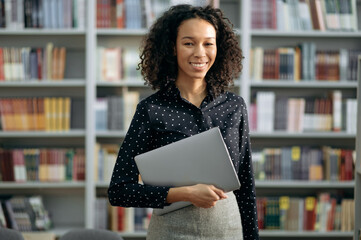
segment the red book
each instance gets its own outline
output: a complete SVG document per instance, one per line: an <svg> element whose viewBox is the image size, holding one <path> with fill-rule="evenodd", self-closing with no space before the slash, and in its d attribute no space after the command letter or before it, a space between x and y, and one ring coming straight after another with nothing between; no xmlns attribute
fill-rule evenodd
<svg viewBox="0 0 361 240"><path fill-rule="evenodd" d="M125 16L124 0L116 0L116 16L117 24L117 28L124 28Z"/></svg>
<svg viewBox="0 0 361 240"><path fill-rule="evenodd" d="M117 207L117 213L118 223L118 227L117 228L119 232L120 230L120 232L125 230L124 222L125 214L125 208L121 207Z"/></svg>
<svg viewBox="0 0 361 240"><path fill-rule="evenodd" d="M353 178L353 161L352 150L345 150L345 180L347 181L351 181Z"/></svg>

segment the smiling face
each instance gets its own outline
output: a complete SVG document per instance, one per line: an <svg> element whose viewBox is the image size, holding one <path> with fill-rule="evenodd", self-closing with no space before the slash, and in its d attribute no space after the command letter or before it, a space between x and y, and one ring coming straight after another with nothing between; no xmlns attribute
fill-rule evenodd
<svg viewBox="0 0 361 240"><path fill-rule="evenodd" d="M216 58L217 51L216 40L216 30L208 21L195 18L184 21L179 27L176 42L176 51L178 67L178 72L177 81L201 80L203 81L206 74L213 64Z"/></svg>

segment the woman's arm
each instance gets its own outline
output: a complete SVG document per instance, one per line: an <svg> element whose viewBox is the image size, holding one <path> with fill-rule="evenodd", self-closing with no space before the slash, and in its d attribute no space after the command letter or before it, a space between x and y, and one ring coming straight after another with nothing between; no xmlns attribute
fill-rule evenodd
<svg viewBox="0 0 361 240"><path fill-rule="evenodd" d="M244 240L259 240L256 198L255 187L253 173L251 151L250 140L249 135L248 116L247 112L246 105L242 98L241 107L242 115L241 122L239 130L239 136L240 140L239 145L239 165L238 176L241 183L241 189L234 191L238 204L242 221L243 235Z"/></svg>
<svg viewBox="0 0 361 240"><path fill-rule="evenodd" d="M114 168L108 192L109 201L113 206L134 207L140 207L161 208L167 205L166 200L167 194L168 196L169 187L150 186L139 184L139 172L133 157L152 149L152 140L151 125L148 110L145 103L143 102L138 104L137 109L125 138L119 151Z"/></svg>

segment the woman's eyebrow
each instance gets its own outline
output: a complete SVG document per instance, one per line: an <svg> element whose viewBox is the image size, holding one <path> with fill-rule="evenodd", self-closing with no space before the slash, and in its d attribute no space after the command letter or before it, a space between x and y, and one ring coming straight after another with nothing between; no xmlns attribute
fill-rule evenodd
<svg viewBox="0 0 361 240"><path fill-rule="evenodd" d="M185 36L180 39L193 39L196 37L187 36ZM206 37L206 39L215 39L215 37Z"/></svg>

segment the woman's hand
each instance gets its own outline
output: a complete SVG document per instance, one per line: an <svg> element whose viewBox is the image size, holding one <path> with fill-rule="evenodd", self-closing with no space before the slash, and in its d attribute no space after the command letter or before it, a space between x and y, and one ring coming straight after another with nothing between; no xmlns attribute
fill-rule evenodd
<svg viewBox="0 0 361 240"><path fill-rule="evenodd" d="M208 208L215 206L218 200L224 199L227 198L227 197L221 189L219 189L212 185L200 184L188 187L190 188L189 201L194 205L197 207Z"/></svg>
<svg viewBox="0 0 361 240"><path fill-rule="evenodd" d="M223 191L223 190L219 189L212 185L200 184L191 186L174 188L170 188L167 198L167 202L170 203L181 201L188 201L192 203L195 207L210 208L215 206L217 201L222 199L226 199L227 197Z"/></svg>

